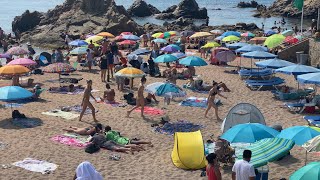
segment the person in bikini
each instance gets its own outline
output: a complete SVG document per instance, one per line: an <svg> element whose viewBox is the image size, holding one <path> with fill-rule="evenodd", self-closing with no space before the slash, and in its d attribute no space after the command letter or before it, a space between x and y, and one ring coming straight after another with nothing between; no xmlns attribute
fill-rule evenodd
<svg viewBox="0 0 320 180"><path fill-rule="evenodd" d="M85 128L80 128L71 126L67 129L62 129L70 133L75 133L81 135L93 135L102 131L102 124L99 123L94 126L92 126Z"/></svg>
<svg viewBox="0 0 320 180"><path fill-rule="evenodd" d="M97 103L97 101L94 97L91 92L92 90L92 80L87 80L87 87L84 92L83 99L81 104L82 108L82 112L80 114L79 121L81 121L84 114L88 106L92 111L92 114L94 121L97 121L95 114L95 109L90 101L90 97L92 97Z"/></svg>
<svg viewBox="0 0 320 180"><path fill-rule="evenodd" d="M106 84L106 90L104 92L103 98L100 99L104 102L112 103L115 103L115 92L113 88L112 90L109 84Z"/></svg>
<svg viewBox="0 0 320 180"><path fill-rule="evenodd" d="M209 95L207 99L207 104L208 106L205 112L205 116L207 119L207 115L208 111L212 108L214 108L216 117L218 121L221 121L221 119L218 114L218 107L215 103L215 99L216 95L218 95L226 99L228 98L220 94L220 93L218 89L219 87L217 82L213 81L213 86L209 92Z"/></svg>
<svg viewBox="0 0 320 180"><path fill-rule="evenodd" d="M144 117L144 111L145 99L143 94L144 90L144 85L146 82L146 78L144 77L141 78L141 83L138 90L138 95L136 101L136 106L131 109L132 110L127 111L127 117L129 117L130 113L134 110L140 107L141 107L141 117Z"/></svg>

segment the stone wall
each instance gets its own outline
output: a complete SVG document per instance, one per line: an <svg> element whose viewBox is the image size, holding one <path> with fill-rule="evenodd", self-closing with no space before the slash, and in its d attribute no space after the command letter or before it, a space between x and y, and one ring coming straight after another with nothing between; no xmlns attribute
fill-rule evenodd
<svg viewBox="0 0 320 180"><path fill-rule="evenodd" d="M310 45L309 52L309 56L311 63L312 66L318 66L316 65L320 64L320 40L316 40L312 38L311 40L310 38L310 42L309 47Z"/></svg>
<svg viewBox="0 0 320 180"><path fill-rule="evenodd" d="M291 46L278 53L279 58L282 59L287 60L294 63L297 63L297 57L296 52L300 52L303 51L305 55L309 53L309 41L308 39L296 44Z"/></svg>

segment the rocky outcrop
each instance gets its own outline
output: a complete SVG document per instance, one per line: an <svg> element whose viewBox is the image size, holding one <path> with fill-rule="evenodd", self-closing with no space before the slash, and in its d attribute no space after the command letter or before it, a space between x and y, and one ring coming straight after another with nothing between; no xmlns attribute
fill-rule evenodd
<svg viewBox="0 0 320 180"><path fill-rule="evenodd" d="M258 12L254 15L257 17L261 17L280 16L288 17L292 18L301 17L301 11L300 11L293 6L293 4L294 0L276 0L269 8L263 9L257 9ZM313 18L317 17L317 9L320 8L320 1L318 0L304 0L304 17L307 18Z"/></svg>
<svg viewBox="0 0 320 180"><path fill-rule="evenodd" d="M160 11L155 7L150 4L147 4L145 1L141 0L136 0L130 7L127 11L132 16L142 17L151 16L151 15L160 13Z"/></svg>
<svg viewBox="0 0 320 180"><path fill-rule="evenodd" d="M162 13L173 13L174 11L177 7L177 5L173 5L173 6L168 7L166 10L162 11Z"/></svg>
<svg viewBox="0 0 320 180"><path fill-rule="evenodd" d="M242 1L238 3L237 7L240 8L256 8L259 4L255 1L254 0L250 2L246 2Z"/></svg>
<svg viewBox="0 0 320 180"><path fill-rule="evenodd" d="M175 7L174 11L173 8L174 6L171 7L164 12L156 16L156 18L161 19L176 19L182 17L186 18L199 19L207 19L208 17L206 8L199 8L198 4L197 4L196 0L183 0Z"/></svg>
<svg viewBox="0 0 320 180"><path fill-rule="evenodd" d="M22 40L28 41L36 45L47 46L60 46L64 44L64 40L59 36L63 33L68 33L70 37L79 38L82 33L98 33L102 31L107 31L111 33L118 34L123 31L130 31L139 34L143 33L143 29L134 22L130 17L123 6L117 6L113 0L68 0L62 5L57 6L53 9L40 15L37 12L37 21L26 29L24 25L20 25L22 20L30 17L29 13L25 13L21 16L16 17L12 24L13 29L18 30L22 33ZM29 23L28 21L24 21L25 23Z"/></svg>
<svg viewBox="0 0 320 180"><path fill-rule="evenodd" d="M36 11L31 13L28 10L20 16L14 18L13 25L12 24L12 29L14 32L18 30L21 32L27 31L32 29L40 23L42 16L42 14L41 13Z"/></svg>

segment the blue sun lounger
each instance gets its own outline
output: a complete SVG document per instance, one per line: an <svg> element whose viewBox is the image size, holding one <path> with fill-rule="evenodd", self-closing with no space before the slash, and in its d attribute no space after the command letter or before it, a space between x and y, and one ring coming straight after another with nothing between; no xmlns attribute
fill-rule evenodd
<svg viewBox="0 0 320 180"><path fill-rule="evenodd" d="M240 77L243 79L252 79L256 78L255 79L259 78L264 79L268 79L272 76L273 72L272 69L241 69L239 72Z"/></svg>
<svg viewBox="0 0 320 180"><path fill-rule="evenodd" d="M250 88L250 89L259 91L260 90L263 88L269 88L267 89L273 88L278 90L277 87L278 86L284 83L285 81L282 79L278 77L274 77L274 78L267 80L245 80L246 85Z"/></svg>
<svg viewBox="0 0 320 180"><path fill-rule="evenodd" d="M307 103L305 103L301 101L299 102L287 103L283 104L291 111L296 113L300 113L299 114L303 112L306 108L307 107L314 107L318 105L319 105L320 101L320 95L316 95L312 100L311 102Z"/></svg>
<svg viewBox="0 0 320 180"><path fill-rule="evenodd" d="M320 127L320 116L304 116L304 118L308 123L308 124L313 126Z"/></svg>

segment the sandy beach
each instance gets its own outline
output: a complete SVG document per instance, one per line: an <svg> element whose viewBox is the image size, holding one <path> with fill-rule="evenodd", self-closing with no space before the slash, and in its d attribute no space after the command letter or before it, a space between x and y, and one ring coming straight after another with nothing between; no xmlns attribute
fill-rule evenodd
<svg viewBox="0 0 320 180"><path fill-rule="evenodd" d="M160 121L161 116L147 116L147 120L143 120L138 112L133 112L130 118L126 118L126 112L132 106L120 107L113 107L109 105L98 103L93 104L99 111L96 118L104 125L109 125L114 129L119 131L125 136L153 141L154 147L144 146L148 150L131 154L116 153L105 150L92 154L87 154L82 148L71 147L51 141L50 137L65 133L62 129L71 126L84 127L93 122L91 115L85 115L81 123L78 119L68 120L44 115L40 113L64 106L80 105L83 95L72 95L52 94L47 91L41 94L41 101L24 104L24 106L17 109L28 117L39 118L43 122L42 126L26 129L19 129L10 122L11 109L0 109L0 141L10 144L1 151L0 165L16 162L28 157L43 160L54 163L59 166L53 173L45 175L28 171L14 166L7 169L0 169L0 179L6 180L39 179L72 179L78 164L86 160L92 163L105 179L130 179L135 180L148 179L152 180L201 179L207 179L200 177L201 170L189 171L176 168L171 161L171 153L174 142L173 137L153 132L151 124ZM197 67L196 72L204 81L209 82L213 80L224 82L232 91L228 93L223 93L228 99L222 99L223 106L220 107L219 111L221 118L225 117L230 108L241 102L247 102L255 105L260 109L266 120L267 125L280 124L285 128L297 125L306 125L302 115L291 113L287 110L279 107L284 103L274 99L270 91L252 91L248 89L238 75L225 73L226 68L212 65ZM167 108L166 112L172 122L179 120L187 120L194 123L204 125L201 132L205 141L213 134L216 136L221 134L221 123L216 120L212 110L209 114L210 118L204 118L204 109L178 106L178 102L172 102ZM270 168L269 179L287 178L295 171L304 165L305 153L302 147L295 146L291 151L291 155L280 161L269 163ZM85 85L85 80L93 79L93 88L101 91L94 93L95 98L103 95L104 85L100 80L99 70L96 74L77 71L71 76L84 78L79 84ZM46 90L53 86L58 87L58 83L46 82L50 79L57 79L59 75L46 73L45 75L32 75L31 78L35 79L35 83L41 83ZM275 75L285 79L288 86L297 88L297 84L293 77L280 74ZM231 169L222 169L223 180L231 180ZM161 78L154 78L147 76L147 84L165 80ZM109 160L110 154L121 154L120 161ZM187 91L187 96L206 97L207 95ZM116 91L116 101L122 102L123 93ZM320 158L310 153L307 161L316 161ZM242 59L242 65L250 67L250 59ZM178 79L178 85L182 86L187 81ZM239 64L239 59L229 64L234 65ZM0 84L5 84L10 82L2 81ZM116 89L114 81L111 87ZM158 107L162 108L162 103L158 103ZM136 88L139 80L135 79Z"/></svg>

